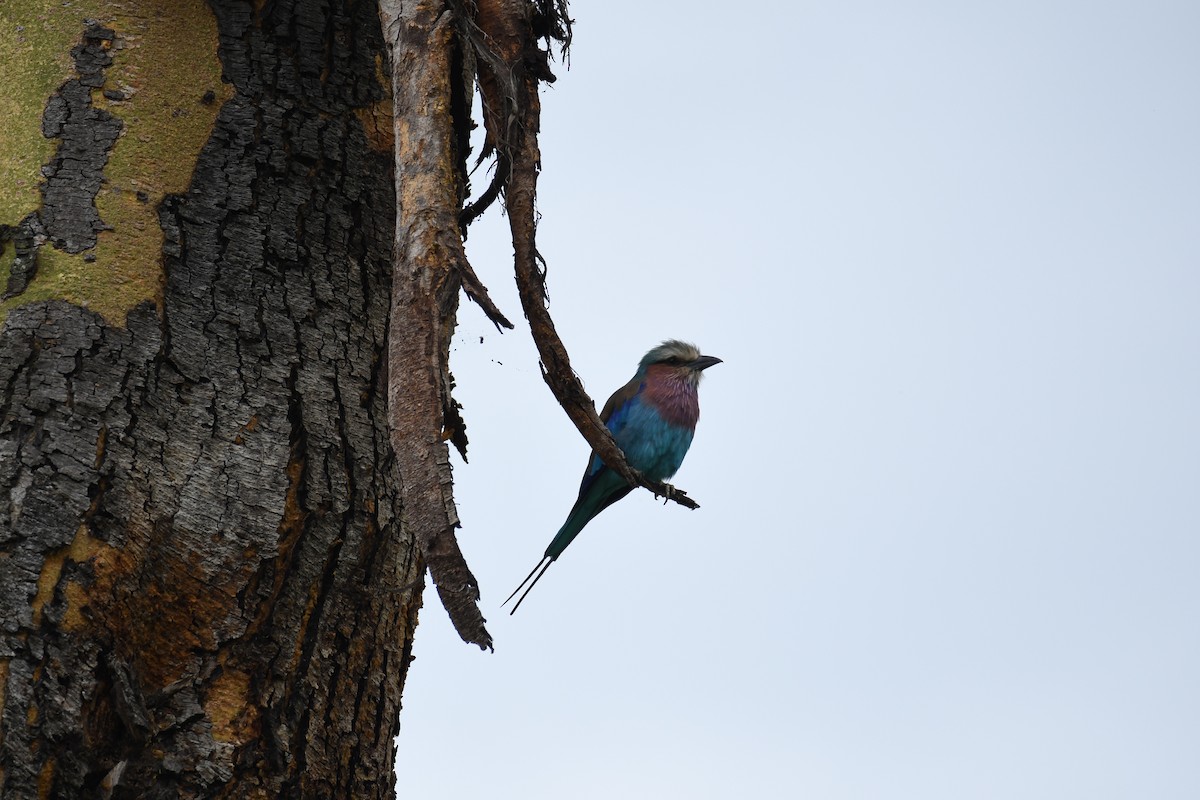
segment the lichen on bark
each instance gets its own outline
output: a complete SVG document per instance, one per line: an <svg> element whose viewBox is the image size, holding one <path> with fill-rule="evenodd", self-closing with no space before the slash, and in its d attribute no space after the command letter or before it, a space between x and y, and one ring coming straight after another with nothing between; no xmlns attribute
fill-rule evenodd
<svg viewBox="0 0 1200 800"><path fill-rule="evenodd" d="M201 147L210 135L220 105L231 96L231 85L222 82L214 17L203 0L131 0L122 3L93 0L68 4L35 0L20 0L0 6L0 30L11 31L15 45L0 52L0 71L19 78L0 106L19 97L0 132L0 151L14 156L0 160L0 225L29 235L34 247L23 261L14 245L0 246L0 324L12 307L55 297L93 309L112 324L123 325L125 314L145 299L161 302L163 238L156 211L164 196L185 190Z"/></svg>

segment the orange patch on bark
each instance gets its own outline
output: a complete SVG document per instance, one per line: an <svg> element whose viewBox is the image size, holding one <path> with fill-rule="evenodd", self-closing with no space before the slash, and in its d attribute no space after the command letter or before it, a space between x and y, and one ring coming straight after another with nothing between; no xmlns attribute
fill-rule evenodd
<svg viewBox="0 0 1200 800"><path fill-rule="evenodd" d="M209 684L204 703L204 708L212 725L212 734L214 739L221 742L239 744L254 736L258 716L256 708L250 697L250 678L248 674L239 670L226 668Z"/></svg>

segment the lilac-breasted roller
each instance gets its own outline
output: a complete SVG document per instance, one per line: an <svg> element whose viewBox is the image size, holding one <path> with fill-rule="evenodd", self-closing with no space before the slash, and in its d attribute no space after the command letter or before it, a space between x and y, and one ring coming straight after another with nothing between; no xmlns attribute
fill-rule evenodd
<svg viewBox="0 0 1200 800"><path fill-rule="evenodd" d="M631 465L652 481L664 481L675 474L691 444L699 415L698 386L703 370L722 361L718 358L702 355L695 345L676 340L668 340L651 350L643 357L633 378L609 398L600 415ZM581 485L578 497L565 522L547 548L542 559L505 603L527 586L510 613L514 613L546 570L563 552L589 521L606 508L630 493L633 487L609 468L592 451Z"/></svg>

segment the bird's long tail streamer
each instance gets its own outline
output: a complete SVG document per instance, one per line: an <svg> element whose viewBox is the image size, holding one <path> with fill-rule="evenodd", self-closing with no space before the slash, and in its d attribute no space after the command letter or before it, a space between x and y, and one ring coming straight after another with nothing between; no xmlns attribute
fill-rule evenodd
<svg viewBox="0 0 1200 800"><path fill-rule="evenodd" d="M534 568L529 574L506 600L501 605L506 605L524 587L526 587L511 610L510 615L514 614L528 594L544 574L554 559L546 555Z"/></svg>

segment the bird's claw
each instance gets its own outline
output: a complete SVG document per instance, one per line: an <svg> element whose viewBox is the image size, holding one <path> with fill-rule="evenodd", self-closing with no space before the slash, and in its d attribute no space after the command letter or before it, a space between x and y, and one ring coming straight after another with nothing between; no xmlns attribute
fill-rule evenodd
<svg viewBox="0 0 1200 800"><path fill-rule="evenodd" d="M677 491L671 484L661 483L649 487L654 495L656 499L662 498L665 505L671 501L676 499L677 495Z"/></svg>

